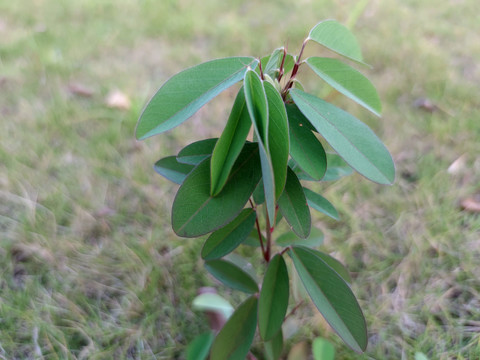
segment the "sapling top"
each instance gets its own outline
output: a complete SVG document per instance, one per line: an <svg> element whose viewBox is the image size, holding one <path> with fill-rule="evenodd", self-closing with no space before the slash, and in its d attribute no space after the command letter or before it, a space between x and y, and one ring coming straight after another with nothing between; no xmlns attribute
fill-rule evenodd
<svg viewBox="0 0 480 360"><path fill-rule="evenodd" d="M344 60L364 65L359 43L348 29L334 20L327 20L315 25L303 43L298 57L288 54L285 48L275 49L271 55L258 59L251 57L233 57L213 60L187 69L171 77L150 100L139 119L136 131L137 138L142 139L165 132L183 123L205 104L233 85L240 83L230 114L219 137L195 142L182 149L177 155L163 158L154 165L158 173L180 185L172 207L172 228L181 237L198 237L209 233L201 252L207 270L224 285L248 294L247 298L234 312L216 336L203 336L204 342L197 340L195 346L203 347L203 359L210 354L210 359L243 359L249 355L257 327L268 358L277 359L282 351L283 337L281 329L289 307L296 307L289 295L289 272L296 271L310 298L332 328L356 353L365 351L367 344L366 322L349 284L351 278L342 264L327 254L315 249L319 242L310 240L311 226L310 207L336 219L338 214L334 206L319 194L303 186L302 182L335 180L355 170L366 178L380 184L392 184L396 175L391 155L371 129L351 114L305 91L296 76L304 68L309 68L331 87L379 117L381 110L379 96L369 80ZM266 270L260 282L229 258L229 254L254 236L264 259ZM323 46L333 57L303 57L304 47L312 42ZM285 219L294 233L287 236L275 233L278 222ZM326 153L323 143L328 143L335 153ZM247 137L253 126L253 138Z"/></svg>

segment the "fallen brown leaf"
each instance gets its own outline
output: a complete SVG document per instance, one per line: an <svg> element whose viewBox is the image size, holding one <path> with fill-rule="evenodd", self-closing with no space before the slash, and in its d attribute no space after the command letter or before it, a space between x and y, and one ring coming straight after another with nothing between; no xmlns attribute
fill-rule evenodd
<svg viewBox="0 0 480 360"><path fill-rule="evenodd" d="M447 172L452 175L455 175L460 173L465 169L466 165L466 154L464 154L458 158L448 167Z"/></svg>
<svg viewBox="0 0 480 360"><path fill-rule="evenodd" d="M462 209L469 212L473 212L480 213L480 194L476 194L476 195L467 198L461 201L460 206L461 204Z"/></svg>
<svg viewBox="0 0 480 360"><path fill-rule="evenodd" d="M68 91L74 95L76 95L84 97L90 97L94 94L94 90L91 88L83 84L74 82L75 83L72 83L68 84Z"/></svg>
<svg viewBox="0 0 480 360"><path fill-rule="evenodd" d="M414 107L421 109L428 112L432 113L438 110L438 106L429 99L425 98L419 98L414 101Z"/></svg>

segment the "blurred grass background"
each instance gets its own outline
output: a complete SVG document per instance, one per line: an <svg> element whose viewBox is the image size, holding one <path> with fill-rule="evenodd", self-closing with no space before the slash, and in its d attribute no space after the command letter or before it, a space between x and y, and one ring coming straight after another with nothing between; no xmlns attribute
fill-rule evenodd
<svg viewBox="0 0 480 360"><path fill-rule="evenodd" d="M214 284L197 259L202 241L176 238L170 227L170 208L176 188L152 172L155 160L175 152L189 141L219 135L220 124L224 124L234 94L226 92L188 122L161 137L139 143L134 140L134 126L145 102L166 79L181 69L212 58L239 55L262 56L285 44L295 55L307 33L318 21L332 17L352 26L371 69L361 69L377 87L384 104L383 118L379 120L347 101L337 98L335 102L369 124L386 144L395 158L398 176L394 187L380 187L355 175L320 189L339 209L342 220L336 223L314 213L315 224L327 232L324 249L343 261L356 278L353 287L368 320L370 344L365 356L356 356L316 321L312 322L312 308L297 313L301 327L287 345L321 335L335 343L339 359L413 359L415 352L422 352L432 359L480 359L480 218L478 213L461 210L460 202L480 193L480 32L476 0L422 1L273 1L110 0L0 1L0 359L181 359L187 342L207 327L203 317L189 308L198 288ZM108 106L106 99L115 90L128 97L115 106ZM319 82L307 73L302 79L313 92ZM309 54L322 52L310 44ZM220 287L219 292L228 297L232 294Z"/></svg>

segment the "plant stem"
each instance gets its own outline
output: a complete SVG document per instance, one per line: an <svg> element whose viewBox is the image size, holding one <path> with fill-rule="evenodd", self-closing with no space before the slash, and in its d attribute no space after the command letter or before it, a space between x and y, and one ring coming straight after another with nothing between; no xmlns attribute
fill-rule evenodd
<svg viewBox="0 0 480 360"><path fill-rule="evenodd" d="M266 220L266 233L267 243L266 254L265 259L267 263L270 261L271 251L271 236L273 229L270 225L270 220L267 213Z"/></svg>
<svg viewBox="0 0 480 360"><path fill-rule="evenodd" d="M284 65L287 53L287 51L284 47L283 52L283 56L282 61L280 65L278 79L279 83L284 74Z"/></svg>
<svg viewBox="0 0 480 360"><path fill-rule="evenodd" d="M301 64L301 58L302 56L307 43L309 40L309 38L306 38L303 43L301 49L294 66L289 80L285 86L282 92L283 101L284 100L285 100L288 90L293 86L293 82L297 74L299 68Z"/></svg>
<svg viewBox="0 0 480 360"><path fill-rule="evenodd" d="M298 309L299 308L303 305L305 301L303 300L302 300L285 316L284 321L284 322L286 321L288 317L292 316Z"/></svg>
<svg viewBox="0 0 480 360"><path fill-rule="evenodd" d="M262 252L264 259L268 262L267 260L265 247L263 242L263 238L261 232L260 225L258 219L258 217L257 216L255 220L260 244ZM249 201L253 209L256 211L256 207L253 203L251 199L249 199Z"/></svg>
<svg viewBox="0 0 480 360"><path fill-rule="evenodd" d="M258 61L260 62L258 62L260 74L261 79L264 80L264 76L262 67L260 58Z"/></svg>

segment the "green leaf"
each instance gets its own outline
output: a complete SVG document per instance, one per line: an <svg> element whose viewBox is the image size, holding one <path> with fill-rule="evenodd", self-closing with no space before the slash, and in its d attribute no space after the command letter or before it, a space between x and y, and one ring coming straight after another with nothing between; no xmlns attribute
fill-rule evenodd
<svg viewBox="0 0 480 360"><path fill-rule="evenodd" d="M304 188L304 192L307 199L308 205L318 211L323 213L332 218L339 221L340 218L338 213L334 206L326 199L322 196L318 194L307 188Z"/></svg>
<svg viewBox="0 0 480 360"><path fill-rule="evenodd" d="M270 155L268 142L269 116L268 103L263 82L255 72L250 70L246 73L244 81L245 98L248 110L252 121L259 146L260 157L262 172L262 179L264 190L268 216L272 224L275 217L275 181L272 162Z"/></svg>
<svg viewBox="0 0 480 360"><path fill-rule="evenodd" d="M255 211L250 208L242 211L237 218L227 225L211 234L205 243L202 249L201 255L204 260L208 260L220 258L234 250L237 247L248 237L255 223L256 215Z"/></svg>
<svg viewBox="0 0 480 360"><path fill-rule="evenodd" d="M278 237L275 241L276 244L280 246L285 247L293 245L311 247L317 247L323 244L324 236L323 232L320 229L312 228L309 236L305 239L299 238L296 234L292 232L288 232L284 233Z"/></svg>
<svg viewBox="0 0 480 360"><path fill-rule="evenodd" d="M222 314L225 319L228 319L232 314L234 310L231 304L225 299L219 295L214 293L203 293L194 298L192 305L192 309L201 311L205 311L216 312Z"/></svg>
<svg viewBox="0 0 480 360"><path fill-rule="evenodd" d="M258 286L254 279L248 274L243 270L234 264L228 261L220 259L213 260L205 261L205 268L218 280L227 286L247 293L254 293L258 292Z"/></svg>
<svg viewBox="0 0 480 360"><path fill-rule="evenodd" d="M370 180L382 184L393 184L395 176L395 167L391 156L387 149L370 128L348 113L314 96L296 89L292 89L290 93L294 101L305 116L309 119L311 123L332 147L350 166Z"/></svg>
<svg viewBox="0 0 480 360"><path fill-rule="evenodd" d="M205 159L191 172L177 192L172 208L172 227L176 234L183 237L195 237L203 235L221 228L233 220L243 208L260 180L260 169L257 144L251 143L245 145L235 164L224 188L218 196L214 197L210 196L210 158Z"/></svg>
<svg viewBox="0 0 480 360"><path fill-rule="evenodd" d="M314 360L334 360L335 358L335 348L330 342L325 339L317 337L318 338L315 338L312 344L312 349Z"/></svg>
<svg viewBox="0 0 480 360"><path fill-rule="evenodd" d="M251 246L252 247L260 247L260 242L258 236L258 232L256 228L254 228L251 232L249 236L244 240L243 245ZM262 234L262 240L264 243L265 245L266 241L266 240Z"/></svg>
<svg viewBox="0 0 480 360"><path fill-rule="evenodd" d="M353 173L353 169L337 154L331 153L327 153L327 170L324 177L323 177L322 181L334 181L339 179L345 176L351 175Z"/></svg>
<svg viewBox="0 0 480 360"><path fill-rule="evenodd" d="M326 172L327 164L326 153L321 143L311 131L309 128L310 123L295 105L288 105L287 109L290 133L290 154L297 164L314 180L321 180Z"/></svg>
<svg viewBox="0 0 480 360"><path fill-rule="evenodd" d="M253 199L256 205L260 205L264 203L265 201L265 196L263 186L263 182L260 182L257 186L253 193Z"/></svg>
<svg viewBox="0 0 480 360"><path fill-rule="evenodd" d="M420 352L416 352L415 355L414 360L428 360L428 358L424 353Z"/></svg>
<svg viewBox="0 0 480 360"><path fill-rule="evenodd" d="M284 103L280 94L275 88L274 86L265 81L264 85L267 98L269 114L268 133L268 138L269 150L273 169L275 185L275 198L278 199L282 193L285 185L287 172L287 167L289 152L289 135L287 115Z"/></svg>
<svg viewBox="0 0 480 360"><path fill-rule="evenodd" d="M263 73L269 75L274 79L278 77L279 72L281 64L284 54L284 48L282 47L274 50L272 54L261 59L261 63L263 71ZM287 73L293 69L295 61L292 55L286 53L286 55L283 67L284 67L284 73Z"/></svg>
<svg viewBox="0 0 480 360"><path fill-rule="evenodd" d="M259 331L262 338L267 341L272 339L280 330L288 307L289 291L289 281L287 268L284 260L282 256L278 254L271 259L265 274L259 299L258 321Z"/></svg>
<svg viewBox="0 0 480 360"><path fill-rule="evenodd" d="M319 257L328 265L335 271L336 271L338 275L340 275L345 282L350 284L352 283L352 279L348 270L341 262L331 256L327 254L314 249L309 248L311 249L305 249L307 250Z"/></svg>
<svg viewBox="0 0 480 360"><path fill-rule="evenodd" d="M240 305L218 334L212 346L210 360L244 360L249 352L256 331L257 313L257 298L252 296Z"/></svg>
<svg viewBox="0 0 480 360"><path fill-rule="evenodd" d="M188 345L187 350L187 360L206 360L215 336L212 332L208 332L198 336Z"/></svg>
<svg viewBox="0 0 480 360"><path fill-rule="evenodd" d="M233 57L209 61L185 70L173 76L159 89L146 106L141 115L136 128L136 139L143 139L164 132L177 126L189 118L204 105L223 91L243 79L245 73L249 67L253 68L257 66L258 61L250 57Z"/></svg>
<svg viewBox="0 0 480 360"><path fill-rule="evenodd" d="M218 195L223 188L227 180L233 166L244 145L251 126L251 120L246 105L243 86L238 93L236 98L230 115L226 125L213 151L211 163L211 194L214 196Z"/></svg>
<svg viewBox="0 0 480 360"><path fill-rule="evenodd" d="M363 59L360 47L355 37L346 27L334 20L327 20L319 23L311 30L308 39L312 40L342 56L363 64Z"/></svg>
<svg viewBox="0 0 480 360"><path fill-rule="evenodd" d="M190 144L185 147L178 153L177 157L177 161L181 163L193 165L197 165L207 157L211 156L214 147L217 142L218 138L207 139L198 141Z"/></svg>
<svg viewBox="0 0 480 360"><path fill-rule="evenodd" d="M381 110L381 101L375 88L371 82L357 70L344 63L337 59L332 58L311 57L306 60L306 62L314 72L335 89L357 103L378 116L380 116Z"/></svg>
<svg viewBox="0 0 480 360"><path fill-rule="evenodd" d="M289 160L288 166L294 171L296 175L299 180L312 181L318 181L314 179L301 168L292 157Z"/></svg>
<svg viewBox="0 0 480 360"><path fill-rule="evenodd" d="M265 350L265 355L267 360L278 360L280 357L283 351L283 334L281 328L270 341L265 342L264 346Z"/></svg>
<svg viewBox="0 0 480 360"><path fill-rule="evenodd" d="M179 163L175 156L170 156L161 159L156 162L154 166L154 170L159 174L163 176L169 180L177 184L182 184L184 180L194 167L195 166Z"/></svg>
<svg viewBox="0 0 480 360"><path fill-rule="evenodd" d="M257 283L259 283L259 280L255 269L249 261L244 257L236 253L233 252L225 256L224 260L226 260L232 263L244 271Z"/></svg>
<svg viewBox="0 0 480 360"><path fill-rule="evenodd" d="M287 179L284 191L278 201L279 209L283 216L290 225L295 233L300 237L304 239L309 236L311 227L311 220L309 208L301 185L295 173L288 167Z"/></svg>
<svg viewBox="0 0 480 360"><path fill-rule="evenodd" d="M366 350L368 340L367 335L366 323L359 305L353 293L350 288L340 276L327 264L310 250L302 247L292 247L289 254L293 261L297 272L315 305L335 332L340 336L345 343L355 351L360 353Z"/></svg>

